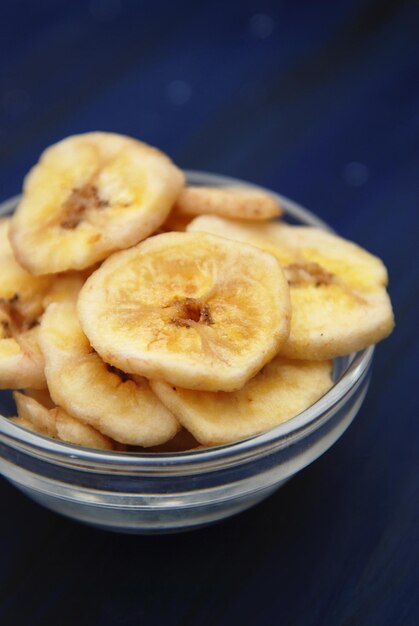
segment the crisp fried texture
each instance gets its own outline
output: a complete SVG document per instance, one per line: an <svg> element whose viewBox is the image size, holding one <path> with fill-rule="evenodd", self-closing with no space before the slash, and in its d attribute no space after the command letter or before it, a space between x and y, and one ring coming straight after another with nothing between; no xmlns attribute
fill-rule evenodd
<svg viewBox="0 0 419 626"><path fill-rule="evenodd" d="M19 426L36 433L40 434L44 434L36 429L36 427L28 420L24 418L22 418L18 416L14 416L9 418L10 422L14 423Z"/></svg>
<svg viewBox="0 0 419 626"><path fill-rule="evenodd" d="M277 356L241 389L231 393L215 393L182 389L163 382L155 381L151 383L153 389L160 399L178 418L182 425L190 431L198 441L207 446L237 441L270 429L298 414L319 399L332 385L332 365L330 361L317 362L301 361L293 361Z"/></svg>
<svg viewBox="0 0 419 626"><path fill-rule="evenodd" d="M35 278L20 266L15 258L8 239L8 232L10 224L10 218L0 219L0 262L1 270L0 293L0 389L26 387L43 388L46 384L43 369L43 358L39 348L37 339L38 333L37 325L39 318L43 311L43 300L53 282L52 277L41 277Z"/></svg>
<svg viewBox="0 0 419 626"><path fill-rule="evenodd" d="M45 372L51 396L55 403L65 409L69 414L90 425L118 442L146 447L158 445L172 439L180 427L178 421L153 393L145 379L132 379L124 373L106 364L92 348L81 329L74 306L69 303L54 303L48 308L42 319L40 338L40 343L45 359Z"/></svg>
<svg viewBox="0 0 419 626"><path fill-rule="evenodd" d="M273 223L251 226L211 216L203 216L194 220L187 228L192 232L206 232L230 238L235 241L244 241L274 254L283 268L290 286L292 313L291 332L280 353L290 358L317 360L333 358L360 350L385 338L393 329L394 321L390 300L386 291L387 273L382 261L355 244L330 233L311 227L290 226L284 223Z"/></svg>
<svg viewBox="0 0 419 626"><path fill-rule="evenodd" d="M173 210L174 215L189 217L206 214L217 215L228 218L250 221L261 221L280 216L283 212L277 200L271 195L262 190L243 187L230 187L218 188L199 186L188 186L180 193Z"/></svg>
<svg viewBox="0 0 419 626"><path fill-rule="evenodd" d="M37 433L69 443L82 446L106 450L110 450L114 449L114 444L112 440L102 434L92 427L83 423L75 418L67 414L64 410L59 407L49 408L34 398L15 391L14 397L19 417L14 419L15 423L30 429Z"/></svg>
<svg viewBox="0 0 419 626"><path fill-rule="evenodd" d="M184 183L184 176L163 153L134 139L116 134L95 132L69 137L47 149L25 179L23 196L13 218L10 234L12 246L19 261L28 271L35 275L54 273L66 270L86 268L117 250L129 247L153 233L165 220Z"/></svg>
<svg viewBox="0 0 419 626"><path fill-rule="evenodd" d="M173 384L196 389L232 391L239 388L278 352L288 336L290 312L288 286L281 270L274 257L251 246L200 233L166 233L151 238L132 249L116 254L105 262L87 281L79 295L78 312L82 326L92 345L104 360L126 372L139 374L150 379L162 379Z"/></svg>
<svg viewBox="0 0 419 626"><path fill-rule="evenodd" d="M2 275L0 286L0 388L23 388L27 387L39 389L45 388L44 361L38 341L40 319L47 305L51 302L71 299L75 300L86 277L82 274L74 272L38 277L34 277L21 267L16 260L8 240L9 218L0 220L0 259Z"/></svg>

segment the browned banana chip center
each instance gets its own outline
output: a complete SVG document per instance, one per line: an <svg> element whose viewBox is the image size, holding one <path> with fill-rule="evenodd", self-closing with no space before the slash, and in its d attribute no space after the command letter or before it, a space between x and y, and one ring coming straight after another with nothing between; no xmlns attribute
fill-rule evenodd
<svg viewBox="0 0 419 626"><path fill-rule="evenodd" d="M85 219L86 213L90 211L104 208L109 206L109 202L101 198L99 194L98 189L93 183L88 183L81 187L73 189L69 197L63 202L63 214L60 226L65 229L73 229L77 227L79 223Z"/></svg>
<svg viewBox="0 0 419 626"><path fill-rule="evenodd" d="M187 328L191 327L192 323L201 323L207 325L213 324L210 308L208 304L204 303L200 300L192 298L186 298L182 300L176 300L172 306L174 310L173 315L170 320L170 322L178 326L183 326Z"/></svg>
<svg viewBox="0 0 419 626"><path fill-rule="evenodd" d="M79 296L78 311L82 326L90 342L105 361L127 372L189 388L213 391L229 391L239 388L279 351L289 334L290 307L288 286L280 266L273 256L249 245L202 233L164 233L150 238L131 249L114 255L89 277Z"/></svg>
<svg viewBox="0 0 419 626"><path fill-rule="evenodd" d="M335 281L335 275L332 273L325 270L322 266L315 262L299 262L297 263L291 263L284 267L285 275L289 284L295 286L301 284L311 283L316 285L314 286L329 285Z"/></svg>
<svg viewBox="0 0 419 626"><path fill-rule="evenodd" d="M35 318L31 318L21 312L19 305L19 297L16 293L11 299L0 298L0 322L3 332L3 338L13 338L22 333L34 327L39 321Z"/></svg>

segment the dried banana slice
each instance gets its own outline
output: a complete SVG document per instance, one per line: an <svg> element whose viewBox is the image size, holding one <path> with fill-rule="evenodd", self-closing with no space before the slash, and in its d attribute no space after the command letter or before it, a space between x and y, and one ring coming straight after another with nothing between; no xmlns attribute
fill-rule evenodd
<svg viewBox="0 0 419 626"><path fill-rule="evenodd" d="M71 299L75 300L86 278L83 274L74 272L40 277L33 277L19 265L14 256L7 235L10 219L2 219L0 223L0 258L2 277L0 284L0 388L21 388L30 387L40 389L47 387L44 372L44 360L38 344L39 322L45 308L50 302Z"/></svg>
<svg viewBox="0 0 419 626"><path fill-rule="evenodd" d="M42 307L44 311L51 302L58 302L69 301L76 302L79 293L87 277L87 275L83 272L74 272L71 271L52 275L53 281L42 300Z"/></svg>
<svg viewBox="0 0 419 626"><path fill-rule="evenodd" d="M176 201L173 213L182 216L195 216L205 214L217 215L228 218L252 221L268 220L281 215L283 211L278 202L273 196L261 190L243 187L228 187L218 188L199 186L189 186L182 190Z"/></svg>
<svg viewBox="0 0 419 626"><path fill-rule="evenodd" d="M20 418L31 423L35 431L39 433L53 438L57 436L55 421L53 412L56 407L49 409L39 401L31 397L19 392L14 392L13 396L16 406L19 418Z"/></svg>
<svg viewBox="0 0 419 626"><path fill-rule="evenodd" d="M69 303L56 303L49 306L42 319L40 338L40 343L45 359L45 372L51 396L55 403L65 409L69 414L94 427L102 433L119 442L146 447L157 445L172 439L180 427L178 421L161 403L151 390L147 381L143 379L135 381L105 363L93 349L83 333L77 318L75 307Z"/></svg>
<svg viewBox="0 0 419 626"><path fill-rule="evenodd" d="M95 132L70 137L48 148L41 156L39 163L33 167L25 180L22 200L12 219L11 242L18 261L34 275L60 272L65 270L86 268L117 250L131 246L154 232L165 220L184 183L184 175L165 155L154 148L128 137L110 133Z"/></svg>
<svg viewBox="0 0 419 626"><path fill-rule="evenodd" d="M14 335L9 333L15 333L15 327L11 326L10 315L4 314L0 307L0 389L15 389L29 387L41 389L46 387L46 383L44 373L44 362L42 354L39 348L39 328L37 327L25 331L20 328L18 334Z"/></svg>
<svg viewBox="0 0 419 626"><path fill-rule="evenodd" d="M54 411L54 416L56 421L57 437L61 440L65 442L85 447L107 450L115 450L116 446L112 439L104 435L91 426L71 416L62 409L58 407Z"/></svg>
<svg viewBox="0 0 419 626"><path fill-rule="evenodd" d="M29 387L40 390L46 389L46 382L44 372L44 359L39 346L39 324L44 310L51 302L68 301L75 302L85 279L81 274L74 272L55 275L52 279L52 283L46 291L35 292L32 298L26 301L17 291L11 300L0 301L0 388L10 388L17 389ZM41 277L31 277L31 281L38 281Z"/></svg>
<svg viewBox="0 0 419 626"><path fill-rule="evenodd" d="M202 216L192 221L187 230L193 232L206 232L250 243L274 254L282 266L290 286L292 317L290 336L280 353L290 358L317 360L328 359L358 351L381 340L391 333L394 323L391 303L385 288L387 284L387 271L382 261L355 244L330 233L311 227L290 226L284 223L257 224L250 226L212 216Z"/></svg>
<svg viewBox="0 0 419 626"><path fill-rule="evenodd" d="M125 371L195 389L232 391L239 388L278 352L288 335L290 312L288 286L279 265L274 257L254 247L201 233L164 233L148 239L134 248L113 255L86 282L79 295L78 310L82 326L91 343L104 360Z"/></svg>
<svg viewBox="0 0 419 626"><path fill-rule="evenodd" d="M37 430L33 424L29 421L25 419L18 416L14 416L9 418L10 422L14 423L19 426L36 433L40 434L44 434Z"/></svg>
<svg viewBox="0 0 419 626"><path fill-rule="evenodd" d="M0 264L1 268L0 297L3 300L16 300L16 294L20 299L19 306L22 315L36 317L42 310L42 298L54 281L53 277L48 276L34 277L23 268L17 261L15 257L9 241L8 234L11 222L11 218L0 218Z"/></svg>
<svg viewBox="0 0 419 626"><path fill-rule="evenodd" d="M15 422L40 434L69 443L86 447L108 450L114 450L114 444L112 440L102 434L92 427L83 423L67 414L64 410L59 407L50 409L35 399L21 393L15 392L14 397L19 417Z"/></svg>
<svg viewBox="0 0 419 626"><path fill-rule="evenodd" d="M158 381L151 381L152 388L164 404L176 415L183 426L189 430L198 441L207 446L223 444L240 440L270 429L295 416L311 405L329 390L332 385L332 363L328 361L317 362L303 361L293 361L277 356L241 389L231 393L216 393L183 389Z"/></svg>
<svg viewBox="0 0 419 626"><path fill-rule="evenodd" d="M21 267L15 259L8 238L10 218L0 219L0 264L1 270L0 293L0 389L26 387L43 388L46 384L43 369L43 358L38 346L37 338L38 332L37 326L39 317L43 311L43 300L54 280L50 277L34 277Z"/></svg>

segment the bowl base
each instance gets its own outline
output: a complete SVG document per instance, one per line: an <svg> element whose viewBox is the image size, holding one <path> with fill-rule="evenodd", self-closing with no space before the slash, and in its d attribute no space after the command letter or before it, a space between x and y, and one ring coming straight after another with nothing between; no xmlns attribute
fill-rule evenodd
<svg viewBox="0 0 419 626"><path fill-rule="evenodd" d="M158 534L168 534L195 530L230 517L254 506L269 496L285 483L288 479L267 488L259 490L255 493L229 499L219 502L212 502L205 505L174 508L158 507L145 509L130 507L108 507L91 503L85 504L35 491L9 479L14 486L34 501L54 512L79 522L104 530L127 534L153 535Z"/></svg>

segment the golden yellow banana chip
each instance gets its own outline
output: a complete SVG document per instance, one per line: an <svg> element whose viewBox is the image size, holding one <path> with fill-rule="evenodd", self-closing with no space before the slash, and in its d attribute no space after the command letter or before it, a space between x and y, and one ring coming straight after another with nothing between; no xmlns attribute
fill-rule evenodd
<svg viewBox="0 0 419 626"><path fill-rule="evenodd" d="M241 389L235 392L227 393L220 392L216 393L183 389L164 382L151 381L152 388L164 404L174 413L185 428L189 430L198 441L207 446L216 445L237 441L270 429L297 415L324 395L332 385L332 365L330 361L315 362L305 361L292 361L278 355Z"/></svg>
<svg viewBox="0 0 419 626"><path fill-rule="evenodd" d="M9 333L15 333L15 327L11 327L9 314L4 316L0 309L0 389L16 389L28 387L43 389L46 385L44 373L44 362L42 354L39 348L39 328L35 327L25 331L19 330L19 334L11 335Z"/></svg>
<svg viewBox="0 0 419 626"><path fill-rule="evenodd" d="M191 232L206 232L230 238L235 241L244 241L268 251L276 256L283 268L290 286L292 313L291 331L288 340L281 350L281 354L290 358L318 360L334 358L360 350L385 338L393 330L394 322L390 300L386 291L387 273L382 261L355 244L330 233L311 227L291 226L284 223L275 223L247 225L212 216L202 216L194 220L186 229Z"/></svg>
<svg viewBox="0 0 419 626"><path fill-rule="evenodd" d="M281 215L283 211L278 202L273 196L262 190L243 187L227 187L219 188L199 186L189 186L182 190L175 204L173 213L182 216L195 216L205 214L217 215L228 218L252 221L268 220Z"/></svg>
<svg viewBox="0 0 419 626"><path fill-rule="evenodd" d="M21 266L16 259L9 241L8 235L12 218L0 218L0 266L1 270L0 295L1 300L17 300L16 296L18 296L21 314L26 317L30 316L34 318L42 311L42 298L54 281L54 278L50 276L34 277Z"/></svg>
<svg viewBox="0 0 419 626"><path fill-rule="evenodd" d="M34 277L21 267L15 259L8 238L10 218L0 219L0 265L1 269L0 292L0 389L26 387L43 388L46 384L43 369L43 358L39 348L37 340L38 330L37 326L39 317L43 311L43 300L54 280L50 277Z"/></svg>
<svg viewBox="0 0 419 626"><path fill-rule="evenodd" d="M19 392L14 392L13 394L19 418L30 422L36 432L54 438L57 436L55 421L52 411L55 409L55 405L52 409L48 408L39 401L34 398Z"/></svg>
<svg viewBox="0 0 419 626"><path fill-rule="evenodd" d="M102 434L92 427L83 423L67 414L64 410L59 407L55 407L50 409L37 400L21 393L15 392L14 397L18 412L19 417L12 420L19 425L23 426L40 434L66 442L86 447L108 450L114 449L114 444L112 440Z"/></svg>
<svg viewBox="0 0 419 626"><path fill-rule="evenodd" d="M44 310L49 303L57 301L71 300L75 301L84 279L75 273L69 275L65 274L54 277L48 288L41 284L38 292L34 290L32 294L25 293L25 289L21 290L18 280L14 281L15 292L12 298L0 298L0 388L23 388L30 387L40 390L46 388L46 382L44 372L44 359L39 346L39 324ZM9 276L7 266L2 265L2 275L6 280ZM30 277L34 287L39 280L44 281L46 277ZM7 281L0 286L0 292ZM22 270L26 276L27 271Z"/></svg>
<svg viewBox="0 0 419 626"><path fill-rule="evenodd" d="M106 450L111 450L116 449L115 442L110 438L104 435L91 426L71 416L62 409L58 407L53 410L56 423L57 438L65 442L85 447Z"/></svg>
<svg viewBox="0 0 419 626"><path fill-rule="evenodd" d="M86 277L76 272L38 277L32 276L17 263L8 240L9 218L0 220L0 264L1 270L0 293L0 388L22 388L29 387L41 389L46 386L44 371L44 360L38 344L39 323L44 310L50 302L69 299L75 300Z"/></svg>
<svg viewBox="0 0 419 626"><path fill-rule="evenodd" d="M93 431L93 435L99 431L71 417L60 408L60 412L53 413L52 425L51 418L45 416L45 409L54 409L58 408L51 398L48 389L37 390L31 389L25 389L23 394L14 394L16 405L20 405L19 416L13 420L22 425L35 431L35 423L38 428L37 432L53 437L57 436L64 441L78 443L75 439L75 435L80 429L80 424L89 434L89 429ZM141 452L170 453L180 452L200 448L200 443L185 429L183 428L176 433L174 437L165 443L147 448L143 448L139 446L129 446L113 441L113 448L120 451ZM93 445L88 446L86 436L82 443L79 436L79 444L88 447L101 447ZM40 407L34 403L30 404L29 398L35 400ZM28 415L28 405L33 415ZM40 420L35 418L40 414ZM64 420L60 413L64 413ZM26 419L32 419L32 423Z"/></svg>
<svg viewBox="0 0 419 626"><path fill-rule="evenodd" d="M85 281L88 276L82 272L69 271L69 272L60 273L51 275L53 279L51 284L42 300L42 307L44 311L50 303L54 302L71 301L75 302L77 300L79 292Z"/></svg>
<svg viewBox="0 0 419 626"><path fill-rule="evenodd" d="M18 416L14 416L9 418L9 420L17 425L33 432L35 432L39 434L44 434L36 429L36 428L30 421Z"/></svg>
<svg viewBox="0 0 419 626"><path fill-rule="evenodd" d="M82 326L92 345L105 361L127 372L165 381L188 388L231 391L239 388L278 352L288 336L290 312L288 286L281 269L274 257L252 246L201 233L164 233L151 238L131 249L113 255L87 280L79 295L78 310Z"/></svg>
<svg viewBox="0 0 419 626"><path fill-rule="evenodd" d="M74 305L64 302L50 305L42 318L40 338L40 343L45 359L45 374L52 399L69 414L90 425L109 437L119 442L146 447L157 445L172 439L180 427L179 423L167 408L160 402L144 379L133 380L105 363L90 345L80 326Z"/></svg>
<svg viewBox="0 0 419 626"><path fill-rule="evenodd" d="M134 139L111 133L96 132L69 137L47 149L25 179L23 197L12 219L11 242L17 258L22 265L34 275L54 273L72 269L83 269L108 256L114 251L132 246L152 233L164 222L184 183L184 175L163 153Z"/></svg>

